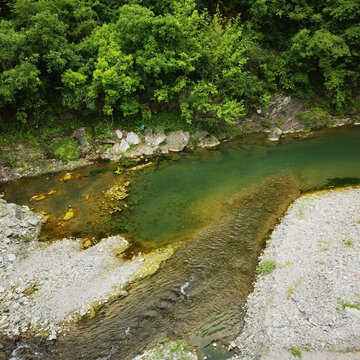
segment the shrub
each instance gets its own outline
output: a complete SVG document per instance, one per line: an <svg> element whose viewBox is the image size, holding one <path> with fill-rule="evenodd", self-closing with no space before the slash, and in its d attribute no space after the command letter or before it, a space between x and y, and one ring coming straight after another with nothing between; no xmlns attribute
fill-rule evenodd
<svg viewBox="0 0 360 360"><path fill-rule="evenodd" d="M269 260L265 259L259 264L257 268L257 272L261 275L265 275L269 274L275 269L276 265L276 264L273 260Z"/></svg>

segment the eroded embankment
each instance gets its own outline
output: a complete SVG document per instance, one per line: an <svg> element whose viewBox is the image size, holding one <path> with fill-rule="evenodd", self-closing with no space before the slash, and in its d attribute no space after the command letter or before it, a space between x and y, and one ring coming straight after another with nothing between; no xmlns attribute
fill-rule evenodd
<svg viewBox="0 0 360 360"><path fill-rule="evenodd" d="M256 281L254 292L248 297L246 321L244 331L236 340L236 344L241 354L240 359L291 359L297 356L306 359L359 359L360 345L360 189L348 189L300 197L292 206L280 224L275 229L260 261L263 265L262 272ZM265 276L267 260L271 272L271 261L277 266L271 273Z"/></svg>

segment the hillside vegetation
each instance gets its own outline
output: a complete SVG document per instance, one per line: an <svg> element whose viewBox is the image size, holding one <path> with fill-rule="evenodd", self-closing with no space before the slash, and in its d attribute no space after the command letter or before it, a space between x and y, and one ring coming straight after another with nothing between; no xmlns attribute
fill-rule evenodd
<svg viewBox="0 0 360 360"><path fill-rule="evenodd" d="M360 56L360 2L356 0L226 0L220 1L196 0L0 0L0 128L24 129L44 124L51 126L70 117L90 122L94 119L108 119L135 126L159 121L164 113L186 125L203 124L207 125L230 124L259 108L265 108L276 91L284 91L334 111L351 111L353 103L359 94Z"/></svg>

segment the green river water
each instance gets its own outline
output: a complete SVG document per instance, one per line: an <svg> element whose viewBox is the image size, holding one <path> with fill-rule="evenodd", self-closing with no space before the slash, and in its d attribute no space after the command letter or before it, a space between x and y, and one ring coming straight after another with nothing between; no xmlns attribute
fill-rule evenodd
<svg viewBox="0 0 360 360"><path fill-rule="evenodd" d="M73 331L71 336L58 341L56 345L33 344L29 347L41 354L43 358L81 359L127 359L161 341L184 338L210 359L225 359L231 355L221 348L221 343L227 344L241 332L244 315L243 307L252 288L258 257L270 230L284 213L288 205L302 192L317 189L358 184L360 180L360 129L352 127L320 131L304 139L285 139L276 146L265 145L264 135L255 135L222 144L218 149L202 152L187 152L156 160L153 166L135 174L118 176L113 172L117 165L103 163L77 170L78 178L65 182L59 182L60 174L24 179L0 186L7 200L21 204L27 204L37 210L51 213L58 220L71 205L76 208L77 217L61 227L55 219L45 226L42 236L44 240L73 235L98 238L115 233L124 234L133 241L132 252L144 251L172 243L181 243L174 256L165 263L156 274L129 286L128 296L117 299L103 307L92 321L84 319ZM123 211L110 215L102 208L101 195L104 190L125 180L131 182L127 204ZM28 201L34 194L47 192L56 188L57 193L40 202Z"/></svg>

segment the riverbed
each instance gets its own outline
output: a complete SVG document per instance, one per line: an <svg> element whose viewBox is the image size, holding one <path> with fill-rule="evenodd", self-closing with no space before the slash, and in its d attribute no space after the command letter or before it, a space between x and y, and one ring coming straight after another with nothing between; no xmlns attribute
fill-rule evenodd
<svg viewBox="0 0 360 360"><path fill-rule="evenodd" d="M101 308L91 322L85 319L74 328L71 334L50 345L30 341L32 352L36 351L46 358L99 358L104 357L126 359L159 342L180 338L184 338L210 359L228 358L227 344L242 331L244 315L243 307L252 288L258 256L264 245L267 235L288 206L301 192L360 183L360 130L355 127L321 131L304 139L285 139L276 147L267 145L262 136L257 135L229 142L212 151L200 152L187 152L159 159L140 173L116 175L117 164L102 164L77 170L71 180L59 181L65 174L46 175L39 178L23 179L0 187L8 201L29 205L36 210L51 214L54 220L49 220L48 233L45 226L42 236L43 240L52 241L61 236L93 237L97 242L97 234L106 235L123 234L134 244L131 255L178 243L178 250L153 276L130 285L127 296L122 296ZM100 205L105 190L129 181L127 201L122 203L121 211L110 213ZM76 209L76 216L60 228L51 224L58 224L70 207ZM57 191L40 201L34 201L34 195L48 194L53 190Z"/></svg>

